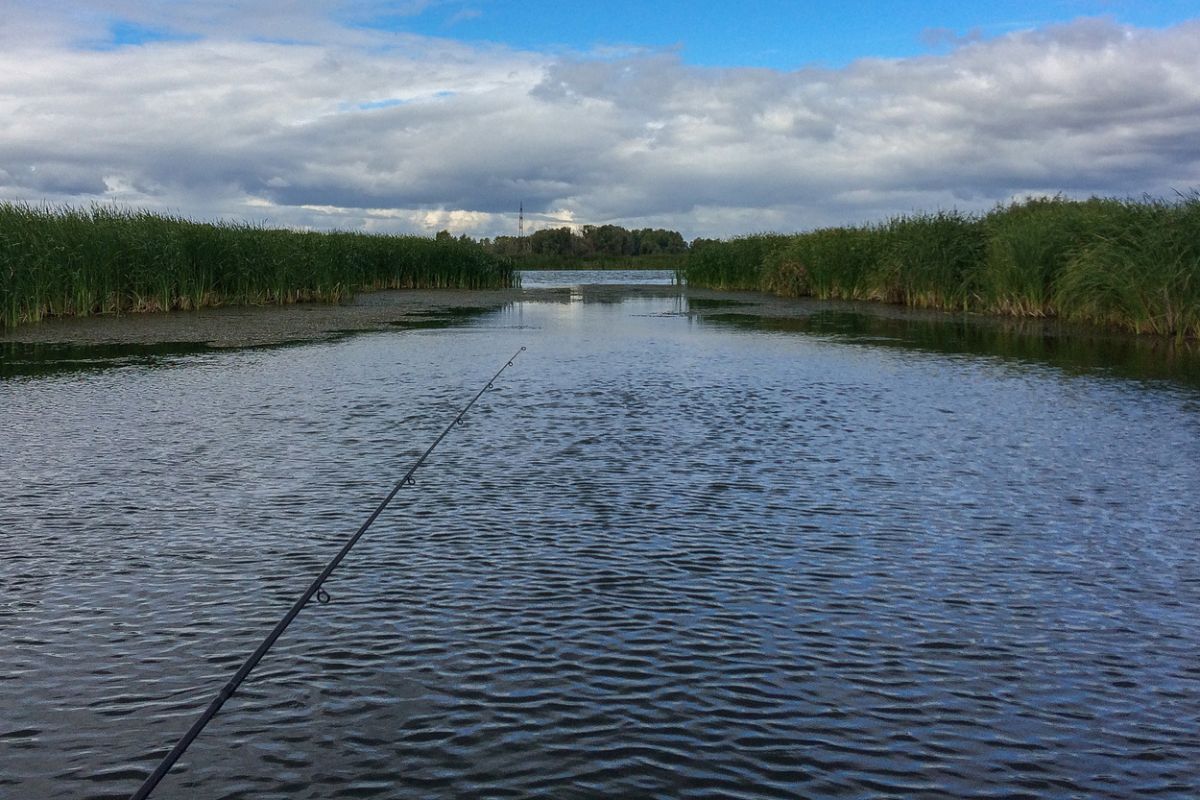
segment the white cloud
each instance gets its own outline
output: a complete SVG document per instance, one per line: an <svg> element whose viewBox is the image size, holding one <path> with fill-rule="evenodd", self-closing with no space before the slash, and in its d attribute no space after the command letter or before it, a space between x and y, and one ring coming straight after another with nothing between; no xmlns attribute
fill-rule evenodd
<svg viewBox="0 0 1200 800"><path fill-rule="evenodd" d="M538 213L575 222L665 226L696 236L869 220L899 211L944 207L981 208L1026 193L1163 194L1200 185L1200 22L1160 31L1129 29L1099 19L963 43L945 54L898 60L861 60L841 69L773 70L692 68L670 53L643 53L621 58L563 57L339 27L324 12L359 13L347 4L262 4L236 0L203 4L93 0L58 18L20 4L0 29L0 198L81 202L110 199L202 217L231 216L291 225L427 232L442 228L479 235L512 232L521 200L535 225ZM101 21L117 17L202 37L105 50L82 48Z"/></svg>

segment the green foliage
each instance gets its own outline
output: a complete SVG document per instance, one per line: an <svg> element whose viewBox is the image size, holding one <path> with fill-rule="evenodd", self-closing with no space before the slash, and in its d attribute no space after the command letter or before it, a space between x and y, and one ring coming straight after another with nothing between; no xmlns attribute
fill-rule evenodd
<svg viewBox="0 0 1200 800"><path fill-rule="evenodd" d="M563 260L568 259L574 262L611 258L616 259L635 257L681 255L687 252L687 244L680 233L663 229L647 229L629 230L620 226L608 224L599 226L586 225L577 231L569 227L562 227L538 230L525 237L500 236L489 242L485 240L484 245L491 252L516 258L531 256L557 257L561 269Z"/></svg>
<svg viewBox="0 0 1200 800"><path fill-rule="evenodd" d="M983 308L991 312L1021 316L1048 316L1055 313L1054 281L1066 263L1078 253L1088 239L1108 235L1131 221L1124 218L1127 204L1111 199L1094 199L1083 202L1070 201L1058 197L1036 199L997 208L983 220L988 240L987 255L976 276L979 298Z"/></svg>
<svg viewBox="0 0 1200 800"><path fill-rule="evenodd" d="M762 276L766 256L780 246L788 238L770 233L736 238L722 242L706 242L693 247L689 254L686 272L690 284L722 289L737 290L762 288Z"/></svg>
<svg viewBox="0 0 1200 800"><path fill-rule="evenodd" d="M667 270L675 271L682 270L687 264L687 254L656 254L631 256L611 256L599 255L564 257L556 255L532 254L510 256L516 270Z"/></svg>
<svg viewBox="0 0 1200 800"><path fill-rule="evenodd" d="M980 221L954 212L940 212L936 214L898 217L889 222L882 230L883 243L876 268L868 278L870 298L917 307L938 308L968 308L974 287L973 273L984 256L986 242Z"/></svg>
<svg viewBox="0 0 1200 800"><path fill-rule="evenodd" d="M300 232L229 223L211 224L98 205L87 209L36 207L0 202L0 328L53 315L82 315L131 311L186 309L222 304L340 301L357 289L404 288L487 288L513 285L516 277L510 260L490 254L472 242L448 238Z"/></svg>
<svg viewBox="0 0 1200 800"><path fill-rule="evenodd" d="M1019 316L1055 316L1179 338L1200 338L1200 196L1192 194L1173 202L1148 199L1137 201L1095 198L1089 200L1035 199L998 208L980 218L952 212L897 217L879 226L831 228L790 236L764 235L719 242L710 240L693 242L686 269L687 282L694 286L764 290L787 296L874 300L932 308L973 310Z"/></svg>
<svg viewBox="0 0 1200 800"><path fill-rule="evenodd" d="M786 296L812 296L824 299L867 299L870 295L870 276L880 262L885 245L884 232L879 228L857 227L820 229L804 236L788 237L766 256L764 282L766 290Z"/></svg>
<svg viewBox="0 0 1200 800"><path fill-rule="evenodd" d="M1102 236L1090 237L1075 257L1067 262L1058 280L1055 299L1061 313L1069 318L1102 322L1140 333L1151 333L1178 338L1200 338L1200 197L1194 194L1177 203L1151 202L1122 204L1123 223Z"/></svg>

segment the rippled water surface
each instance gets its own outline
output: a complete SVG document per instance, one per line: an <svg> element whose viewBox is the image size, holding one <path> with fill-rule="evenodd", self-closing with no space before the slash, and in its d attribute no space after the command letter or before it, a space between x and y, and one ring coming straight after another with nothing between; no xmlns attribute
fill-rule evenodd
<svg viewBox="0 0 1200 800"><path fill-rule="evenodd" d="M615 270L520 270L521 285L525 288L566 288L602 285L672 285L677 281L673 270Z"/></svg>
<svg viewBox="0 0 1200 800"><path fill-rule="evenodd" d="M396 330L286 347L109 357L106 367L30 370L0 380L0 796L15 798L127 797L350 533L488 376L522 344L529 348L439 449L330 580L331 604L307 608L154 796L179 798L484 797L1193 798L1200 792L1200 388L1189 380L1143 379L990 346L935 347L834 318L822 324L748 324L736 316L695 317L684 298L646 297L593 304L572 293L560 302L521 302L435 329Z"/></svg>

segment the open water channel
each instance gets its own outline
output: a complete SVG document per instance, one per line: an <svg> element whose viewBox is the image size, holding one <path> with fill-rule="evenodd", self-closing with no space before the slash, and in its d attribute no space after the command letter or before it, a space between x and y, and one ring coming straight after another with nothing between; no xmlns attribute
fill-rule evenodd
<svg viewBox="0 0 1200 800"><path fill-rule="evenodd" d="M332 602L307 608L154 795L163 798L535 797L952 798L1193 798L1200 795L1200 388L1194 359L1122 340L1095 344L1005 332L983 321L835 309L777 318L740 314L735 302L693 297L668 285L630 293L573 289L376 331L268 348L9 349L0 388L0 794L2 798L126 798L400 475L514 350L528 347L372 528L327 585Z"/></svg>

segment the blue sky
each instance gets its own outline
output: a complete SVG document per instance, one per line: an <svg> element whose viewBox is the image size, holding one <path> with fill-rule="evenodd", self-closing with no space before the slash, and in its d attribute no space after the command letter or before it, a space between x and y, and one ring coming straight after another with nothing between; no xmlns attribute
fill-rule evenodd
<svg viewBox="0 0 1200 800"><path fill-rule="evenodd" d="M670 0L594 4L481 0L0 0L0 200L77 204L108 202L205 219L220 217L299 227L490 236L514 231L519 203L530 226L612 223L680 230L687 238L873 222L898 213L954 208L974 212L1034 195L1174 196L1200 187L1200 0L996 0L990 3L924 2L686 3Z"/></svg>
<svg viewBox="0 0 1200 800"><path fill-rule="evenodd" d="M679 48L686 63L710 66L753 66L792 70L810 64L839 67L859 57L904 57L939 51L937 31L961 37L980 35L987 37L1074 20L1082 16L1107 16L1119 22L1141 27L1163 27L1200 15L1200 4L1195 0L1089 0L962 2L951 0L900 0L896 2L755 0L746 3L625 0L595 3L495 0L433 2L416 14L393 3L393 13L366 10L345 14L346 21L391 30L401 30L468 41L502 43L518 48L587 50L609 47Z"/></svg>

